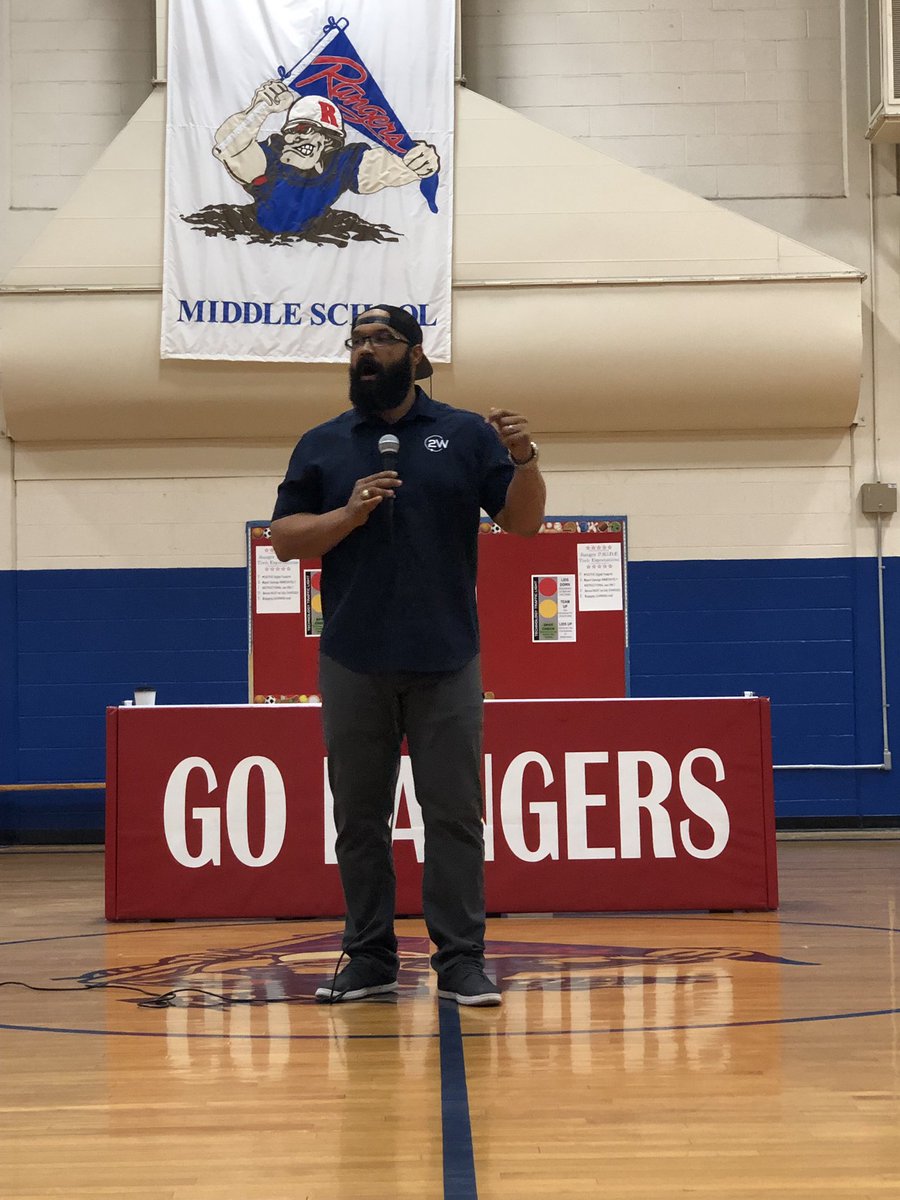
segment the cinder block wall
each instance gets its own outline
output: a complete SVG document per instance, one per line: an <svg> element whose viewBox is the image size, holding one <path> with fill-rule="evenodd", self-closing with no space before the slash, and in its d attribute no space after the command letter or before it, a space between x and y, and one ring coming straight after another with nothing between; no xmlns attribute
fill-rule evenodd
<svg viewBox="0 0 900 1200"><path fill-rule="evenodd" d="M877 148L872 157L876 201L869 205L864 4L832 0L463 0L463 63L469 86L602 152L725 205L869 272L870 311L858 427L785 437L646 437L552 444L545 449L551 512L626 513L630 520L632 676L637 695L729 694L747 687L772 696L777 762L871 763L881 755L874 526L859 510L857 489L879 469L884 480L900 475L900 418L893 400L900 377L900 352L890 331L900 325L900 283L895 250L900 223L893 148ZM156 683L162 702L242 700L245 694L244 521L267 516L288 446L15 446L5 439L0 457L0 614L5 630L0 697L0 775L5 782L99 780L103 771L103 709L140 682ZM152 0L8 0L0 11L0 177L7 199L0 229L0 270L12 264L152 86L154 27ZM780 818L900 817L892 776L854 771L779 773L776 782ZM25 793L0 801L0 837L96 836L102 821L101 794ZM886 523L888 644L900 644L900 597L896 530ZM900 675L892 657L889 682L896 704Z"/></svg>
<svg viewBox="0 0 900 1200"><path fill-rule="evenodd" d="M833 197L845 191L841 15L840 0L586 0L463 0L463 62L469 86L533 119L613 157L705 197Z"/></svg>

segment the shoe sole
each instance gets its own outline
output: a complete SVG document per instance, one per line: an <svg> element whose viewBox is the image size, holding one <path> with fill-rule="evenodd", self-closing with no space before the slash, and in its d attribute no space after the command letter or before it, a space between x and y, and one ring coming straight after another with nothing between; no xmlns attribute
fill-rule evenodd
<svg viewBox="0 0 900 1200"><path fill-rule="evenodd" d="M398 991L399 985L397 981L344 991L335 991L328 987L321 987L316 990L315 997L317 1001L335 1003L359 1000L374 996Z"/></svg>
<svg viewBox="0 0 900 1200"><path fill-rule="evenodd" d="M503 1002L500 993L484 993L472 996L461 994L438 988L437 993L438 997L454 1000L458 1004L466 1006L499 1006Z"/></svg>

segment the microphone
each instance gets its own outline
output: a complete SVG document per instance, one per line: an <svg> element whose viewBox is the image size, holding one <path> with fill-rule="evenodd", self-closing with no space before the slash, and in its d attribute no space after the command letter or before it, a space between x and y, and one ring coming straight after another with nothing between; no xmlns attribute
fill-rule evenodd
<svg viewBox="0 0 900 1200"><path fill-rule="evenodd" d="M382 469L386 471L397 471L399 448L399 440L396 435L388 433L382 436L378 442L378 448L381 458Z"/></svg>
<svg viewBox="0 0 900 1200"><path fill-rule="evenodd" d="M382 469L396 471L398 462L399 448L399 440L396 435L389 433L382 435L378 442L378 449L380 454ZM385 518L388 537L393 538L393 497L386 497L386 502L381 506L385 511Z"/></svg>

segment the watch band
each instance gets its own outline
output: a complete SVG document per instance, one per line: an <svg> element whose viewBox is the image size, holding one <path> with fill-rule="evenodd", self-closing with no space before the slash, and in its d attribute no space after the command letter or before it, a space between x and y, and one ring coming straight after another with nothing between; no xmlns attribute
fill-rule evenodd
<svg viewBox="0 0 900 1200"><path fill-rule="evenodd" d="M537 458L539 453L539 449L535 441L530 441L530 452L527 458L520 460L515 459L509 452L509 458L514 467L523 467L529 464Z"/></svg>

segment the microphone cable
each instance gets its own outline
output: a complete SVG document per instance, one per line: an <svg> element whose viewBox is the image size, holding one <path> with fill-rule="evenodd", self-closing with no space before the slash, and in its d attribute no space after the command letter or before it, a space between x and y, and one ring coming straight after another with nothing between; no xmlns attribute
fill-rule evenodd
<svg viewBox="0 0 900 1200"><path fill-rule="evenodd" d="M264 1006L277 1003L300 1003L333 1004L341 1002L341 995L335 993L336 979L345 958L350 958L343 946L332 975L329 998L320 998L314 996L274 997L251 997L230 996L198 987L177 987L162 993L156 993L137 986L112 982L102 982L68 986L41 986L18 980L0 980L0 988L18 986L34 992L51 993L64 993L109 990L124 990L142 995L143 999L137 1001L137 1008L167 1008L176 1006L178 996L187 995L208 997L218 1003L214 1005L199 1005L195 1007ZM389 821L389 837L392 844L397 808L395 796ZM377 996L372 999L385 999Z"/></svg>
<svg viewBox="0 0 900 1200"><path fill-rule="evenodd" d="M239 1005L262 1006L278 1003L315 1003L315 996L271 997L255 997L229 996L198 987L177 987L163 993L157 993L132 985L104 982L55 987L35 985L19 980L1 980L0 987L18 986L34 992L54 993L111 990L124 990L140 994L144 999L137 1001L137 1008L160 1008L175 1007L179 995L205 996L217 1001L216 1007L226 1008ZM215 1007L212 1005L202 1005L196 1007Z"/></svg>

